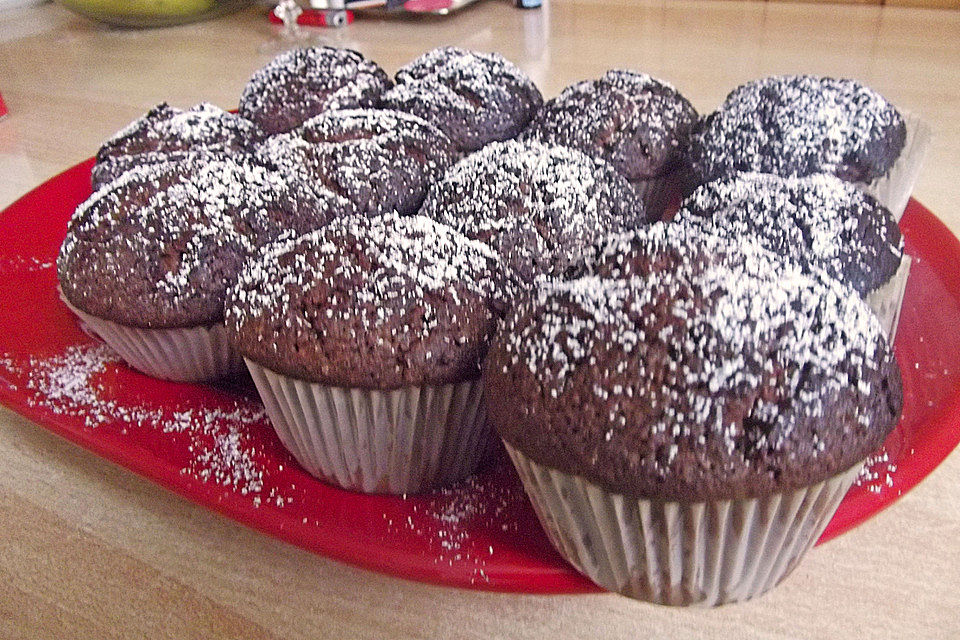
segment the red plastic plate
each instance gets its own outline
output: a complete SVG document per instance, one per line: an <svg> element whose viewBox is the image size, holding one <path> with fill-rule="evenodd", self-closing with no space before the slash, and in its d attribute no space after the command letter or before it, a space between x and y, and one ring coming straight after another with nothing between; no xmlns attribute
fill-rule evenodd
<svg viewBox="0 0 960 640"><path fill-rule="evenodd" d="M57 297L54 262L73 208L89 194L91 160L76 166L35 189L0 214L0 402L58 434L197 503L280 539L340 560L403 577L461 587L530 592L582 592L597 589L558 557L541 530L510 465L504 458L457 487L430 495L406 498L361 495L332 488L306 475L284 450L273 433L250 384L230 388L160 382L125 367L106 348L84 335L73 317ZM960 441L960 270L960 243L927 209L912 200L901 224L913 263L896 345L905 383L904 417L861 482L850 491L820 542L840 534L892 503L932 471Z"/></svg>

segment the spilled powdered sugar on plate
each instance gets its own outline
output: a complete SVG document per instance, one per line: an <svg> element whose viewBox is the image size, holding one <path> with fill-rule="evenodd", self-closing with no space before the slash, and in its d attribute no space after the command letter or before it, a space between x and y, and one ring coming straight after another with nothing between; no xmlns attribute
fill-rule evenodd
<svg viewBox="0 0 960 640"><path fill-rule="evenodd" d="M0 355L0 365L22 379L22 387L33 394L28 400L30 406L45 408L60 416L79 419L89 428L120 424L119 433L127 435L136 428L157 429L166 434L185 434L191 438L190 448L194 459L180 471L204 482L212 482L232 489L243 495L260 493L264 486L264 470L257 461L257 451L248 446L245 431L249 426L268 420L259 402L237 400L234 407L228 410L212 407L188 408L177 411L164 406L110 399L101 380L111 367L122 366L118 356L104 344L83 344L69 347L61 354L42 358L30 357L24 365L19 365L11 355Z"/></svg>
<svg viewBox="0 0 960 640"><path fill-rule="evenodd" d="M872 494L879 494L885 489L892 489L895 485L895 476L898 466L891 461L888 451L884 448L867 458L854 484L858 487L863 487Z"/></svg>
<svg viewBox="0 0 960 640"><path fill-rule="evenodd" d="M466 564L472 566L471 583L488 582L489 578L485 569L497 549L486 537L477 535L477 530L486 527L496 533L517 533L520 521L515 515L518 509L526 508L527 497L517 482L504 482L498 477L502 471L495 470L490 473L481 473L467 478L453 486L429 496L403 496L410 504L413 514L397 521L384 512L383 518L390 530L408 532L426 541L435 554L433 563L440 565Z"/></svg>
<svg viewBox="0 0 960 640"><path fill-rule="evenodd" d="M53 262L43 261L33 257L14 256L0 258L0 276L16 272L37 272L52 268L55 266Z"/></svg>

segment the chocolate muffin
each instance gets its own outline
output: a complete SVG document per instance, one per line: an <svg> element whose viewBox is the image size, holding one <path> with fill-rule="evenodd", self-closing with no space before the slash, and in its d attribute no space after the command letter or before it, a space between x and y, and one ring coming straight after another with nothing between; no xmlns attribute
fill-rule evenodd
<svg viewBox="0 0 960 640"><path fill-rule="evenodd" d="M510 398L510 402L490 402L490 416L504 440L544 465L589 478L612 491L639 497L687 501L758 496L817 483L855 464L877 449L899 418L902 401L899 371L890 349L869 309L832 278L780 260L746 238L738 247L693 227L660 224L611 238L588 276L559 285L544 285L517 306L491 350L487 370L488 398Z"/></svg>
<svg viewBox="0 0 960 640"><path fill-rule="evenodd" d="M232 340L244 357L281 441L310 473L344 488L366 492L409 493L449 484L473 472L488 450L490 436L481 399L480 365L498 321L498 258L490 248L424 216L371 218L360 216L340 218L317 232L271 244L247 263L228 301L227 324Z"/></svg>
<svg viewBox="0 0 960 640"><path fill-rule="evenodd" d="M245 87L240 99L239 114L255 123L268 135L289 131L321 112L338 110L374 107L382 93L392 86L389 76L375 63L353 50L328 47L295 48L278 56L266 66L255 72Z"/></svg>
<svg viewBox="0 0 960 640"><path fill-rule="evenodd" d="M899 157L906 138L905 120L896 109L877 93L853 80L801 75L789 75L764 78L744 84L730 93L717 111L707 116L700 131L694 136L691 148L693 175L698 183L704 183L739 172L752 171L788 176L805 176L814 173L830 173L850 182L869 182L887 173Z"/></svg>
<svg viewBox="0 0 960 640"><path fill-rule="evenodd" d="M489 243L524 282L531 282L539 276L559 276L574 262L578 261L584 248L593 245L608 233L632 229L646 222L643 204L625 180L607 162L593 159L573 149L530 142L509 141L491 144L454 165L430 191L419 213L449 225L470 238Z"/></svg>
<svg viewBox="0 0 960 640"><path fill-rule="evenodd" d="M298 379L345 387L388 389L427 384L445 384L479 377L479 366L496 325L499 269L497 256L485 244L467 239L449 227L420 216L368 218L353 216L338 219L316 232L274 244L249 261L231 295L228 310L228 326L242 355L272 370Z"/></svg>
<svg viewBox="0 0 960 640"><path fill-rule="evenodd" d="M427 53L401 68L395 76L396 85L381 97L381 106L414 114L437 126L464 152L474 151L491 142L514 138L524 129L543 104L542 96L532 80L515 65L498 54L469 51L455 47L441 47Z"/></svg>
<svg viewBox="0 0 960 640"><path fill-rule="evenodd" d="M648 198L648 211L658 217L676 191L677 172L685 168L690 135L698 120L697 112L688 100L670 85L645 74L622 70L610 70L599 79L574 84L546 103L523 134L523 138L571 147L610 163L631 183L641 188Z"/></svg>
<svg viewBox="0 0 960 640"><path fill-rule="evenodd" d="M227 157L241 154L256 142L262 135L252 122L205 102L186 110L173 107L164 102L159 104L115 134L99 148L92 174L93 189L97 190L126 171L138 166L176 160L198 153Z"/></svg>
<svg viewBox="0 0 960 640"><path fill-rule="evenodd" d="M890 212L872 197L832 175L816 174L801 178L783 178L771 174L743 173L702 185L682 205L676 220L697 225L734 243L745 237L755 237L763 247L774 253L788 258L807 270L812 266L824 271L853 289L863 297L890 281L900 266L903 255L903 240L899 229Z"/></svg>
<svg viewBox="0 0 960 640"><path fill-rule="evenodd" d="M415 213L423 202L429 186L440 178L447 167L454 162L456 151L449 139L436 128L417 117L402 112L383 110L352 110L319 115L291 132L271 137L258 148L257 155L260 161L286 175L293 175L322 192L332 192L350 201L359 212L369 215L397 212L404 215Z"/></svg>
<svg viewBox="0 0 960 640"><path fill-rule="evenodd" d="M630 596L665 604L712 604L748 599L771 588L790 572L828 522L866 457L878 448L901 416L902 392L898 366L875 318L860 299L823 272L806 273L748 239L736 245L691 226L657 224L612 238L588 277L544 284L518 304L489 351L484 380L490 421L503 439L546 530L563 555L599 584ZM631 277L610 277L623 273L627 263Z"/></svg>
<svg viewBox="0 0 960 640"><path fill-rule="evenodd" d="M281 176L258 166L222 160L198 162L162 163L133 169L93 194L73 215L58 260L58 272L63 298L88 326L134 367L157 377L178 380L210 380L230 373L243 364L227 345L222 323L225 292L245 259L261 245L286 232L305 232L323 225L338 211L350 212L349 204L331 193L324 199Z"/></svg>
<svg viewBox="0 0 960 640"><path fill-rule="evenodd" d="M331 194L321 203L313 193L263 167L223 160L191 163L163 163L128 172L91 196L74 214L57 263L63 293L74 306L88 313L126 325L147 328L170 328L221 322L225 292L246 256L287 230L304 232L323 226L337 209L349 213L349 205Z"/></svg>

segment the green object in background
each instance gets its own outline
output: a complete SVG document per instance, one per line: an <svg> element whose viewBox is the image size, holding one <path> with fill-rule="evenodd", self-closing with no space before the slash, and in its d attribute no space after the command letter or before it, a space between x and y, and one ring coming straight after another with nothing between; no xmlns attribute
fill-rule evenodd
<svg viewBox="0 0 960 640"><path fill-rule="evenodd" d="M63 6L87 17L115 25L133 27L150 27L176 25L199 20L223 14L250 4L250 0L56 0Z"/></svg>

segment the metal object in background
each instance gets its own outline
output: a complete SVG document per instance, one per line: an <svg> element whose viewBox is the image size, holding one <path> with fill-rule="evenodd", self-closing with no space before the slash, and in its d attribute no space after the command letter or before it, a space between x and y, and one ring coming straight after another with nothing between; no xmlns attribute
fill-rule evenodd
<svg viewBox="0 0 960 640"><path fill-rule="evenodd" d="M341 27L353 22L355 10L400 11L411 13L427 13L445 15L478 1L479 0L299 0L281 0L269 17L272 23L287 25L288 22L301 26L318 27ZM516 7L524 9L540 8L544 0L512 0ZM301 12L293 18L288 10L281 10L280 5L297 4ZM301 10L300 6L310 6Z"/></svg>
<svg viewBox="0 0 960 640"><path fill-rule="evenodd" d="M352 16L346 9L346 4L345 0L309 0L309 4L310 8L320 13L317 22L323 22L323 24L309 25L312 26L326 26L338 28L342 27L352 22Z"/></svg>

